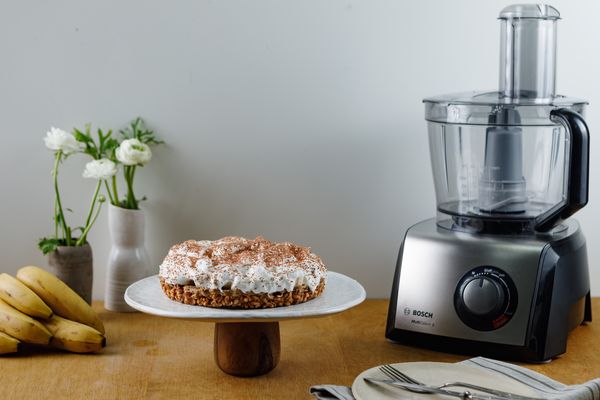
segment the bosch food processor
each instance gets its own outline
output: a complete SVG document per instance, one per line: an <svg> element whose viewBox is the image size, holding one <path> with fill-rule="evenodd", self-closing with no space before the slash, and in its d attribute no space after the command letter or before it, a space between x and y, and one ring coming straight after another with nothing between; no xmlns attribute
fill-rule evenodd
<svg viewBox="0 0 600 400"><path fill-rule="evenodd" d="M556 9L548 5L527 4L509 6L500 13L501 39L499 91L472 92L432 97L424 100L438 217L415 224L407 231L399 253L388 315L386 337L394 341L450 351L533 361L545 361L565 352L568 332L585 321L591 321L590 285L585 239L576 220L568 218L588 202L589 134L583 117L586 101L558 95L555 90L557 24L560 17Z"/></svg>

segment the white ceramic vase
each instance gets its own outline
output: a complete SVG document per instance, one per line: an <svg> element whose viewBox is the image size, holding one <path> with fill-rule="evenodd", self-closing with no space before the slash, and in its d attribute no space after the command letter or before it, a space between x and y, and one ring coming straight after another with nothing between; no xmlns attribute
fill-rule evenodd
<svg viewBox="0 0 600 400"><path fill-rule="evenodd" d="M124 299L124 293L129 285L152 274L148 255L144 245L145 237L145 219L143 210L132 210L114 206L110 203L108 212L109 228L112 244L109 256L104 300L106 310L125 312L131 312L136 311L127 305Z"/></svg>

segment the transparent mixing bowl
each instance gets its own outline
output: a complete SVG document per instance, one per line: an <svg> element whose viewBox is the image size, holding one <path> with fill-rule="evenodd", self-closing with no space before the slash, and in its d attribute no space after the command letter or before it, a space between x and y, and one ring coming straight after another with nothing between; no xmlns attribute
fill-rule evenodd
<svg viewBox="0 0 600 400"><path fill-rule="evenodd" d="M494 92L435 97L425 100L432 168L436 194L439 225L454 229L498 233L526 233L549 230L587 203L587 171L588 155L587 128L581 116L586 102L558 96L545 104L530 102L514 103L514 99L505 103L501 94Z"/></svg>

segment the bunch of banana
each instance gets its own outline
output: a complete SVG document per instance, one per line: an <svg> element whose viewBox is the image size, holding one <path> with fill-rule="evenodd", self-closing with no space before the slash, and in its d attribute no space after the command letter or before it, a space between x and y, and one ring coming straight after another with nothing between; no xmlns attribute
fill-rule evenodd
<svg viewBox="0 0 600 400"><path fill-rule="evenodd" d="M17 279L23 283L43 300L57 314L63 317L92 327L104 335L105 332L104 327L96 312L92 309L90 305L68 286L54 275L38 267L32 266L25 266L18 270L17 275Z"/></svg>
<svg viewBox="0 0 600 400"><path fill-rule="evenodd" d="M17 279L5 273L0 274L0 354L17 352L21 342L47 346L78 353L99 352L106 344L104 326L93 309L76 293L54 275L38 267L26 266L17 271Z"/></svg>

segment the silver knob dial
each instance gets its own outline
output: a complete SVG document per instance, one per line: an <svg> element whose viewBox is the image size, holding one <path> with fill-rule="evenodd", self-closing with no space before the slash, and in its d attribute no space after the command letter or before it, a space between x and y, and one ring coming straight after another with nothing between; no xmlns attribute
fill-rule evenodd
<svg viewBox="0 0 600 400"><path fill-rule="evenodd" d="M465 284L462 294L462 300L466 309L471 313L477 316L494 319L500 315L504 311L506 296L504 285L492 278L487 276L483 276L474 278Z"/></svg>

